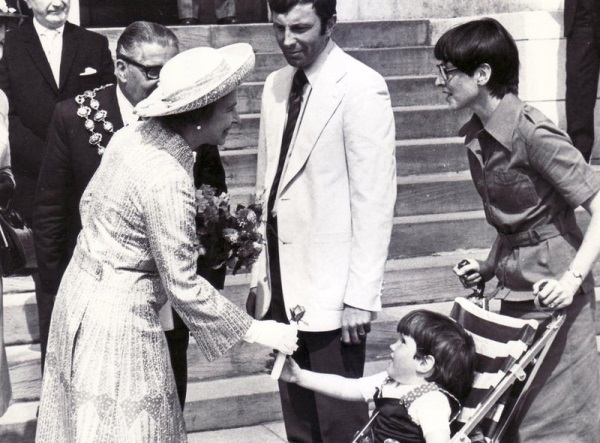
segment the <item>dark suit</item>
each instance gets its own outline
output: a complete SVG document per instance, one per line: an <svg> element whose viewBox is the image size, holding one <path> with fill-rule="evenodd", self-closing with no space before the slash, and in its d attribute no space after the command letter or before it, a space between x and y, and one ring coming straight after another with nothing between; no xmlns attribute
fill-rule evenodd
<svg viewBox="0 0 600 443"><path fill-rule="evenodd" d="M566 105L567 131L574 144L588 162L591 158L594 141L594 109L596 102L598 83L600 71L600 0L565 0L564 21L565 35L567 39L566 62Z"/></svg>
<svg viewBox="0 0 600 443"><path fill-rule="evenodd" d="M114 68L106 37L71 24L67 22L64 29L60 73L60 86L56 85L51 69L32 21L28 21L23 26L7 33L4 46L4 55L0 63L0 88L7 94L10 106L9 121L9 132L13 172L17 184L12 204L29 224L32 220L33 203L36 183L41 163L44 143L56 103L98 86L115 81ZM89 75L79 75L86 70L90 72L97 71Z"/></svg>
<svg viewBox="0 0 600 443"><path fill-rule="evenodd" d="M81 227L79 204L82 194L102 160L96 148L89 144L90 132L84 128L84 119L77 115L78 104L71 98L57 105L48 133L45 156L41 167L36 194L33 223L40 282L40 290L44 301L40 304L40 339L42 346L42 360L44 359L53 304L63 274L72 256ZM185 399L187 380L187 363L186 356L189 339L189 332L179 317L175 315L175 329L166 333L182 408ZM224 169L216 146L203 146L198 155L194 171L196 185L209 184L221 191L226 191ZM100 109L107 110L107 120L114 124L115 132L123 126L114 84L97 92L96 98L100 104ZM224 286L225 268L217 270L199 268L199 273L218 289ZM95 130L102 135L102 145L106 147L112 135L97 124Z"/></svg>

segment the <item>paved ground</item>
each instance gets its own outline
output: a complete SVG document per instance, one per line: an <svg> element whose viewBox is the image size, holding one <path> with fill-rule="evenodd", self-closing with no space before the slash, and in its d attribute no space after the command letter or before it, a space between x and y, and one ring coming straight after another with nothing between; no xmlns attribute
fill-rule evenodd
<svg viewBox="0 0 600 443"><path fill-rule="evenodd" d="M221 443L241 442L250 443L277 443L286 442L285 433L283 422L274 422L258 426L229 429L218 431L199 432L188 434L188 443L198 443L202 442Z"/></svg>

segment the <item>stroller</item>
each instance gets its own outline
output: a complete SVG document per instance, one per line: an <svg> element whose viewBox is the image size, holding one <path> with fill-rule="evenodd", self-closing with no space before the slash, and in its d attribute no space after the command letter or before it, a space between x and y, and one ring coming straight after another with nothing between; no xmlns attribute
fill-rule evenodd
<svg viewBox="0 0 600 443"><path fill-rule="evenodd" d="M530 386L559 329L565 321L565 315L562 311L548 312L548 319L542 324L535 320L522 320L494 313L478 306L466 298L457 298L450 315L473 336L478 356L478 362L473 387L456 422L455 431L451 443L489 442L498 442L506 431L511 419L517 415ZM537 331L543 327L544 331Z"/></svg>

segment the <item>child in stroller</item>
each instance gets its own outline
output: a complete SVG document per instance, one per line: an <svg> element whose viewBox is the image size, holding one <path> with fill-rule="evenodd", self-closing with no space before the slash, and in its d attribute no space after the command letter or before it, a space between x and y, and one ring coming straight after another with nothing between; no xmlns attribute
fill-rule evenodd
<svg viewBox="0 0 600 443"><path fill-rule="evenodd" d="M414 310L401 319L397 327L400 337L391 347L391 361L386 371L357 379L350 379L331 374L318 373L301 369L293 359L287 358L280 379L329 396L350 401L368 401L373 398L376 408L368 424L355 438L355 442L383 443L389 441L438 443L449 442L451 437L450 424L457 417L461 403L468 393L472 385L476 360L476 351L472 337L458 324L447 316L426 310Z"/></svg>

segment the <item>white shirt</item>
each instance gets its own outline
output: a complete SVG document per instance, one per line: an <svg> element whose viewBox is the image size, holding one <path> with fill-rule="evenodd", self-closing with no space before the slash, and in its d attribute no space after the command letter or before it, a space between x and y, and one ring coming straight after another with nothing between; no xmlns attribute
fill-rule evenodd
<svg viewBox="0 0 600 443"><path fill-rule="evenodd" d="M60 85L60 68L63 44L64 25L54 30L45 27L34 18L33 21L34 28L39 37L43 49L45 53L57 85Z"/></svg>
<svg viewBox="0 0 600 443"><path fill-rule="evenodd" d="M139 119L138 115L134 114L134 107L125 96L122 91L119 85L117 85L116 92L118 104L123 122L125 127L133 123L136 123ZM109 121L111 117L107 117Z"/></svg>

